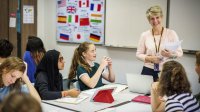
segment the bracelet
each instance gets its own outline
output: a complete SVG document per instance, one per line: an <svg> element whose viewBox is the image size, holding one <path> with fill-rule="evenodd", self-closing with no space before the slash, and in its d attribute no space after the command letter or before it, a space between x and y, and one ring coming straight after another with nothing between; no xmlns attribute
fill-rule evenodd
<svg viewBox="0 0 200 112"><path fill-rule="evenodd" d="M178 58L177 57L176 55L173 55L169 58L174 59Z"/></svg>

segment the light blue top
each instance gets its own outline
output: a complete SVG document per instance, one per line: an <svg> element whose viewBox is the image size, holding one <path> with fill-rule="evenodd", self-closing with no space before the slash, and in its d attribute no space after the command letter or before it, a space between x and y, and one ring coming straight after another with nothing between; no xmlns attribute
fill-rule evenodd
<svg viewBox="0 0 200 112"><path fill-rule="evenodd" d="M0 103L4 98L5 96L9 94L10 90L10 87L8 86L4 86L6 87L0 88ZM21 90L23 93L29 93L29 90L27 86L26 85L22 85Z"/></svg>

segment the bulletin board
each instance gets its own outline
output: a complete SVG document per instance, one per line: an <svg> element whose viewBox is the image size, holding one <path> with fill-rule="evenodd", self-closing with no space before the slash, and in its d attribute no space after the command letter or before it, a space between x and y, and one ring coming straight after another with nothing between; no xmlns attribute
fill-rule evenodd
<svg viewBox="0 0 200 112"><path fill-rule="evenodd" d="M104 28L105 20L104 22L105 10L105 0L57 0L57 29L56 27L57 32L56 35L57 41L61 42L80 43L87 41L87 42L91 42L95 44L104 44L105 34Z"/></svg>

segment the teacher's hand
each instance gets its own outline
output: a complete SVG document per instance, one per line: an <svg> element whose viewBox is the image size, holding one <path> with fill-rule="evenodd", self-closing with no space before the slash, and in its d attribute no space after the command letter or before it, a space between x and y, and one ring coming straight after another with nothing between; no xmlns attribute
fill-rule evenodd
<svg viewBox="0 0 200 112"><path fill-rule="evenodd" d="M159 64L162 60L162 58L158 56L147 56L146 55L145 62L155 63Z"/></svg>
<svg viewBox="0 0 200 112"><path fill-rule="evenodd" d="M161 55L165 57L171 57L172 53L171 51L165 49L161 51Z"/></svg>

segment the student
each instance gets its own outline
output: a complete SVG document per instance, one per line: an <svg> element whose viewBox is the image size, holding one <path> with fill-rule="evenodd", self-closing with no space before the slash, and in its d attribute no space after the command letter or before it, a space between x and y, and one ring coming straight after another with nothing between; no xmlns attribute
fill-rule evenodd
<svg viewBox="0 0 200 112"><path fill-rule="evenodd" d="M42 40L39 38L34 36L30 36L29 35L28 40L26 47L26 50L24 54L23 60L28 64L28 69L27 73L29 78L32 83L36 82L35 81L34 75L36 70L36 67L39 63L44 55L46 51L43 44Z"/></svg>
<svg viewBox="0 0 200 112"><path fill-rule="evenodd" d="M12 42L11 44L8 40L4 39L0 39L0 64L8 57L11 55L13 48Z"/></svg>
<svg viewBox="0 0 200 112"><path fill-rule="evenodd" d="M5 60L0 66L0 101L2 101L6 95L8 95L10 91L21 91L26 93L30 93L35 99L39 101L41 100L37 92L31 83L27 76L26 71L26 66L24 62L20 59L16 57L10 57L6 59ZM24 85L22 85L22 82L26 84Z"/></svg>
<svg viewBox="0 0 200 112"><path fill-rule="evenodd" d="M199 79L199 84L200 82L200 52L199 50L196 54L196 63L195 70L198 75ZM200 104L200 93L195 96L199 102Z"/></svg>
<svg viewBox="0 0 200 112"><path fill-rule="evenodd" d="M179 46L177 50L173 51L167 50L165 48L165 44L168 43L179 42L179 39L175 31L172 30L164 27L162 23L163 23L163 14L162 10L160 6L152 6L146 11L146 15L149 22L152 27L151 29L146 31L142 33L138 44L136 55L136 57L144 62L144 65L141 74L145 75L149 75L153 76L154 81L157 81L158 79L158 74L162 68L162 65L167 59L172 58L174 59L183 55L183 52L181 46Z"/></svg>
<svg viewBox="0 0 200 112"><path fill-rule="evenodd" d="M171 112L178 112L176 111L183 112L200 112L200 108L198 103L196 99L194 97L191 92L190 84L187 77L185 70L182 65L178 62L174 61L169 61L165 63L164 63L163 67L159 81L152 84L151 95L151 102L152 110L156 112L164 112L162 111ZM165 96L167 97L165 100Z"/></svg>
<svg viewBox="0 0 200 112"><path fill-rule="evenodd" d="M80 88L81 91L89 89L98 87L103 86L102 79L103 78L108 81L113 82L115 81L115 77L112 66L112 62L111 58L107 57L103 57L100 64L94 62L96 58L96 48L94 44L88 42L84 42L80 44L78 48L75 49L74 54L71 65L69 75L69 79L72 79L76 77L77 76ZM108 73L103 70L107 67L108 69Z"/></svg>
<svg viewBox="0 0 200 112"><path fill-rule="evenodd" d="M5 99L2 104L2 107L1 112L42 112L42 109L40 103L34 98L29 94L20 92L11 92Z"/></svg>
<svg viewBox="0 0 200 112"><path fill-rule="evenodd" d="M67 96L76 97L79 95L80 91L76 90L77 89L72 89L67 91L63 91L63 87L62 76L59 70L63 70L64 68L64 60L62 56L59 51L53 50L49 50L44 56L41 61L37 68L35 75L36 78L35 87L43 100L51 100L56 99Z"/></svg>

